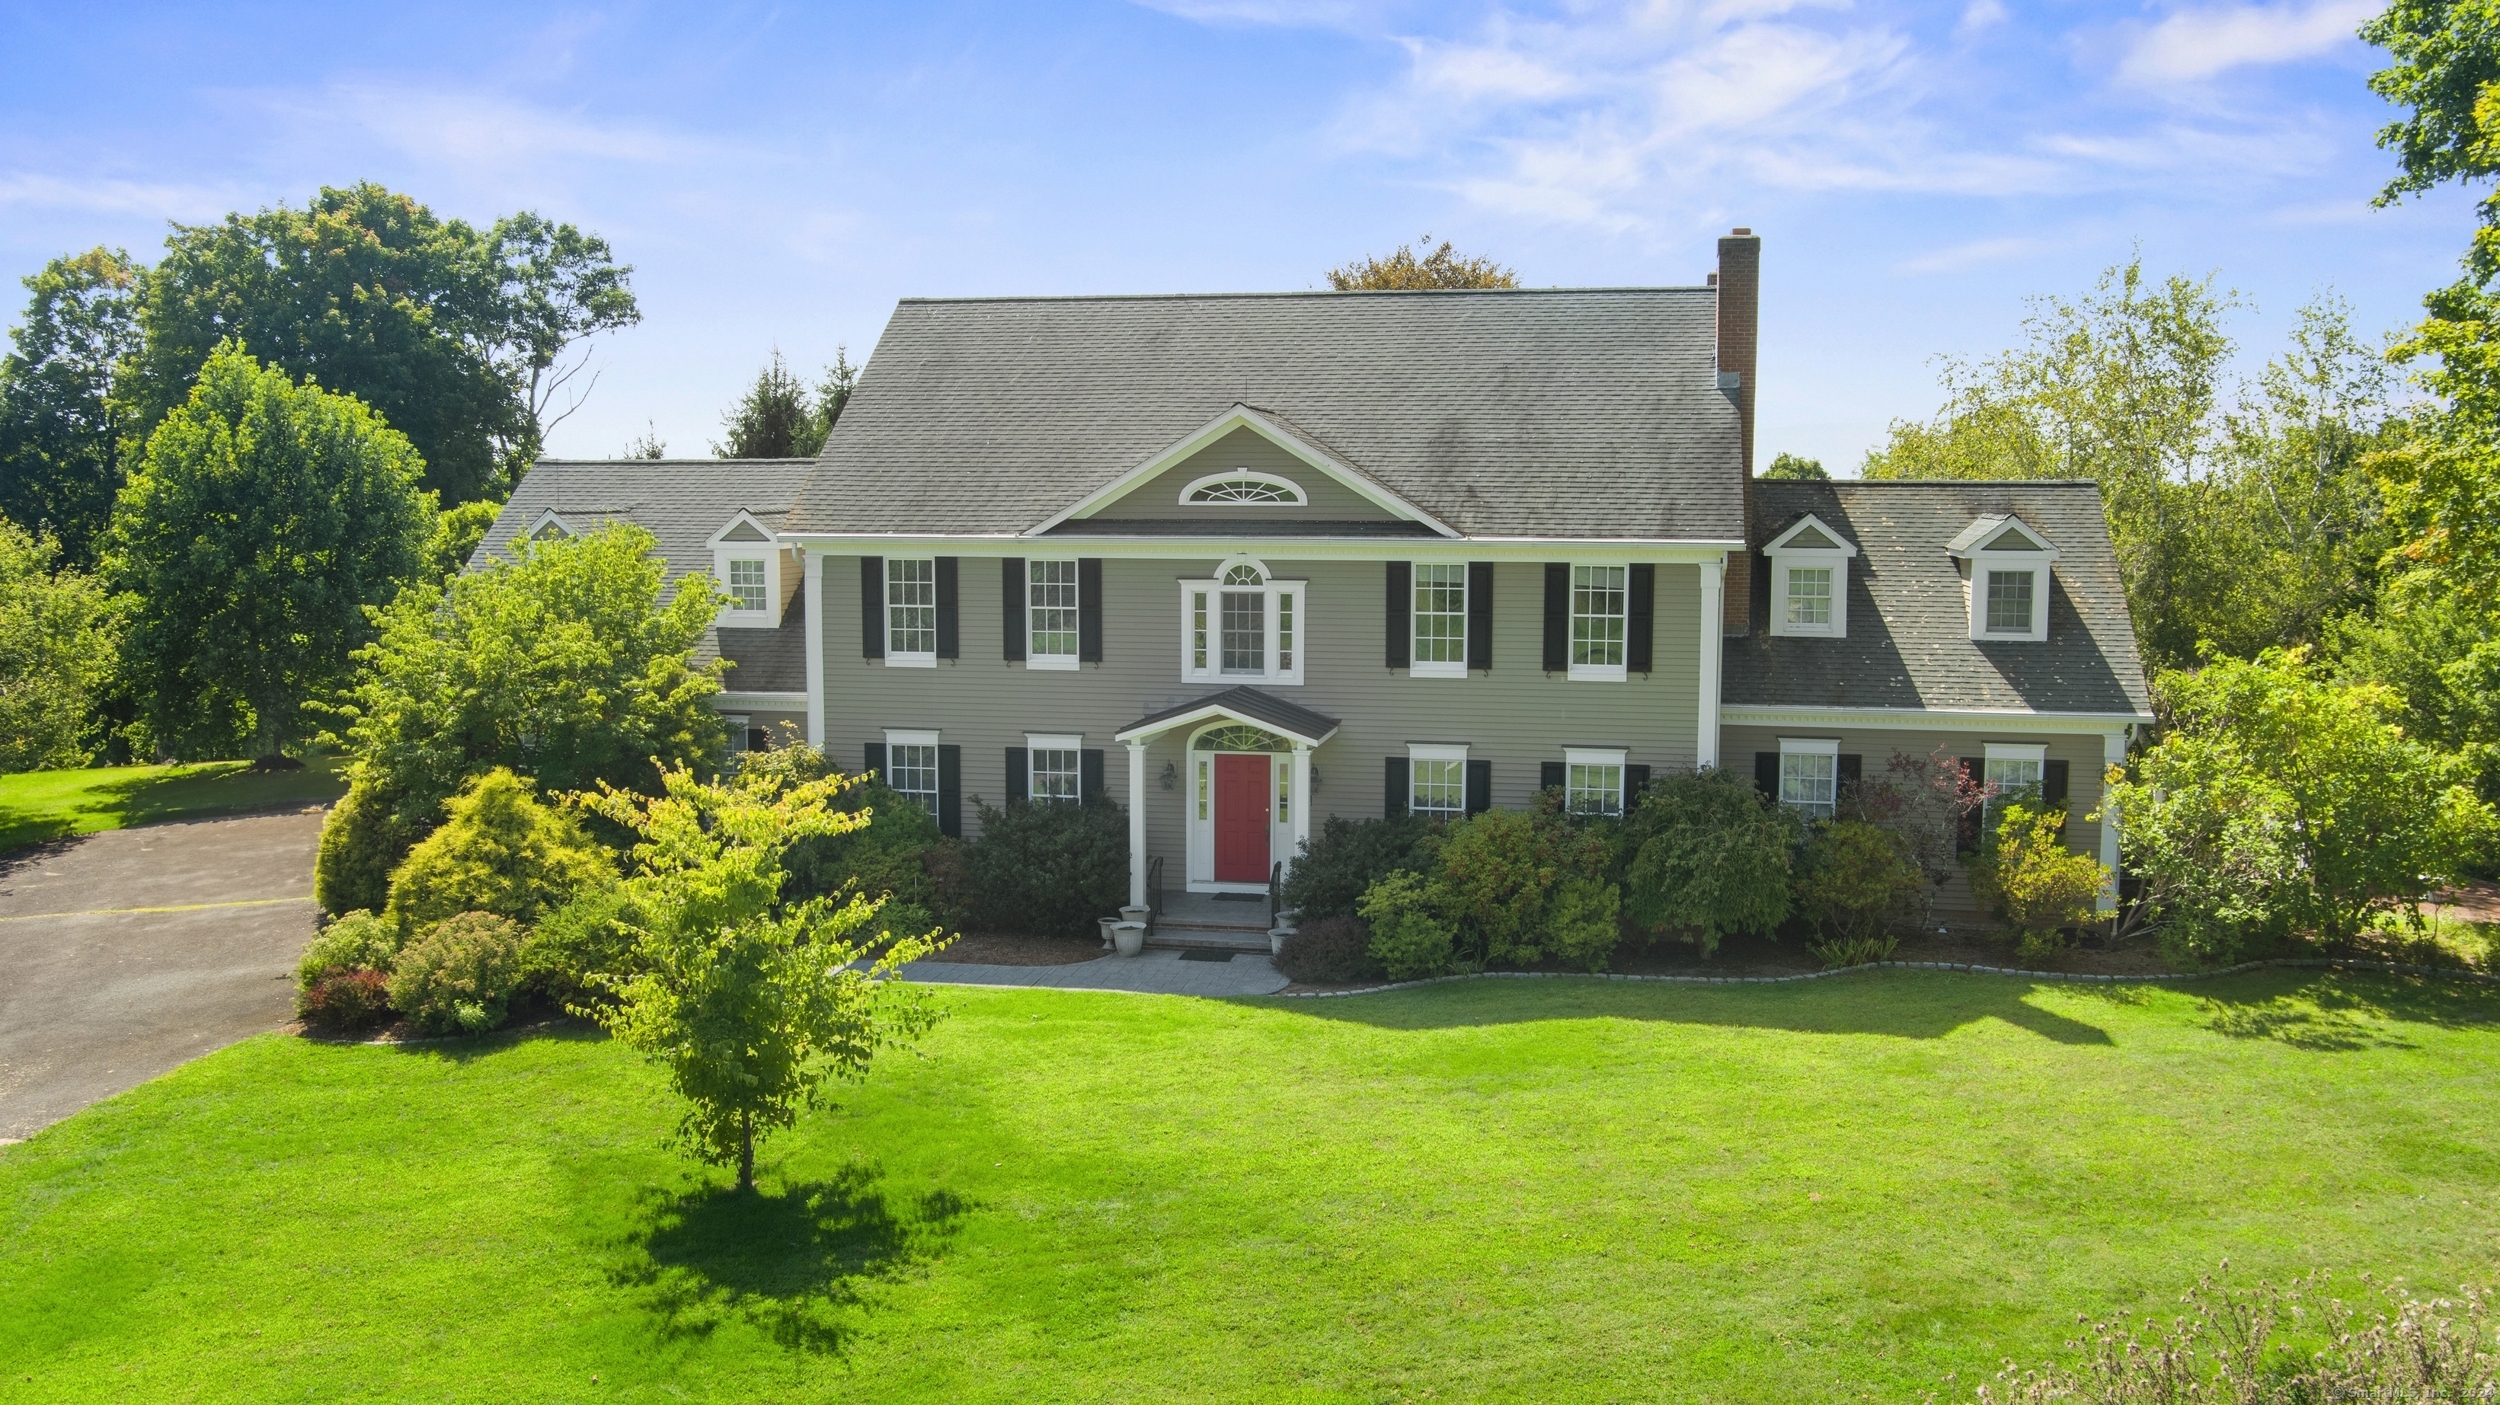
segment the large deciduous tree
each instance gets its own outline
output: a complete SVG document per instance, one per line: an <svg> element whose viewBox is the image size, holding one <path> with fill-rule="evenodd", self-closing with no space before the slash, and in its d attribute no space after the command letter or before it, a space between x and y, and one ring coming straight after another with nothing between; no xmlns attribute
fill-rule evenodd
<svg viewBox="0 0 2500 1405"><path fill-rule="evenodd" d="M53 260L24 282L31 295L23 322L11 330L11 348L0 364L0 513L28 529L54 535L71 565L90 568L123 479L121 454L128 407L117 391L141 345L138 309L145 271L120 250L99 249Z"/></svg>
<svg viewBox="0 0 2500 1405"><path fill-rule="evenodd" d="M1429 233L1412 246L1403 244L1387 256L1368 256L1331 270L1326 274L1333 289L1340 291L1455 290L1517 287L1517 272L1488 257L1472 257L1459 254L1447 239L1435 247Z"/></svg>
<svg viewBox="0 0 2500 1405"><path fill-rule="evenodd" d="M416 571L434 513L419 484L424 465L410 442L355 398L296 382L229 343L210 356L184 402L159 421L116 507L106 558L110 581L132 598L124 661L151 737L162 750L185 756L230 755L247 744L267 756L309 732L303 704L346 685L353 653L372 633L365 611L388 601Z"/></svg>
<svg viewBox="0 0 2500 1405"><path fill-rule="evenodd" d="M586 806L635 834L635 875L624 884L638 974L612 985L615 1004L593 1012L618 1039L666 1069L677 1092L691 1105L679 1128L683 1142L705 1162L734 1165L740 1190L753 1189L755 1142L822 1101L828 1083L865 1077L878 1050L914 1040L938 1017L923 991L899 980L901 966L932 951L934 934L899 937L864 964L868 950L854 935L872 931L881 901L858 896L785 901L784 855L800 840L864 830L871 816L832 807L847 778L835 776L783 788L779 777L760 770L709 783L681 768L668 771L658 798L604 788Z"/></svg>
<svg viewBox="0 0 2500 1405"><path fill-rule="evenodd" d="M444 220L410 197L369 183L323 190L301 211L282 205L208 225L175 227L141 305L147 342L132 382L133 409L142 432L181 401L211 348L230 338L287 372L358 396L416 444L428 466L427 484L448 504L495 495L534 458L545 434L578 404L583 359L573 350L585 337L638 320L628 275L600 238L525 211L482 231L458 219Z"/></svg>
<svg viewBox="0 0 2500 1405"><path fill-rule="evenodd" d="M95 698L114 668L116 645L113 607L98 582L74 569L57 565L58 545L0 517L0 773L73 766L85 761Z"/></svg>

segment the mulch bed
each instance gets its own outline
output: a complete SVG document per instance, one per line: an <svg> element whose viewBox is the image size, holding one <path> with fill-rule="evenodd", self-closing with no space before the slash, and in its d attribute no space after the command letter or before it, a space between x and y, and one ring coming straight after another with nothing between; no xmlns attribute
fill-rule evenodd
<svg viewBox="0 0 2500 1405"><path fill-rule="evenodd" d="M1017 966L1053 966L1087 962L1104 954L1098 939L1079 940L1061 937L1043 937L1012 933L972 933L959 936L943 950L925 959L933 962Z"/></svg>

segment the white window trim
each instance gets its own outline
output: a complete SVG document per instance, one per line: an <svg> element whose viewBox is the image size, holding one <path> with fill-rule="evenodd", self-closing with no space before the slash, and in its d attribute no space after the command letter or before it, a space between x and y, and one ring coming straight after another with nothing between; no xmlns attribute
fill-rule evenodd
<svg viewBox="0 0 2500 1405"><path fill-rule="evenodd" d="M1988 774L1998 762L2026 762L2037 768L2039 774L2033 785L2044 784L2046 779L2046 744L1997 743L1983 743L1982 783L1993 788L1998 784ZM1985 822L1992 830L1997 817L1998 797L2012 790L2026 788L2018 786L1999 790L1987 799Z"/></svg>
<svg viewBox="0 0 2500 1405"><path fill-rule="evenodd" d="M1975 642L2045 642L2047 638L2047 616L2053 570L2053 559L2045 553L1992 551L1971 555L1967 585L1970 637ZM2032 573L2033 585L2029 628L2022 631L1992 630L1987 627L1987 591L1990 572Z"/></svg>
<svg viewBox="0 0 2500 1405"><path fill-rule="evenodd" d="M887 750L887 763L878 777L879 781L900 794L911 796L928 796L933 815L941 793L937 788L927 792L905 792L893 786L894 772L893 752L895 747L910 746L925 746L935 750L940 744L940 731L930 731L886 729L883 733ZM936 759L933 753L931 770L933 787L936 783Z"/></svg>
<svg viewBox="0 0 2500 1405"><path fill-rule="evenodd" d="M1846 637L1849 563L1858 551L1839 533L1809 513L1767 545L1763 553L1771 562L1770 634L1774 637ZM1831 621L1826 625L1791 624L1788 620L1788 572L1791 567L1832 569ZM1810 529L1839 545L1833 548L1799 548L1786 544Z"/></svg>
<svg viewBox="0 0 2500 1405"><path fill-rule="evenodd" d="M1838 759L1840 752L1840 741L1835 738L1800 738L1780 737L1778 741L1780 754L1782 758L1781 789L1785 788L1785 758L1792 755L1827 757L1833 761L1833 795L1831 815L1836 817L1840 782ZM1775 800L1782 805L1791 804L1782 796L1775 795ZM1825 813L1818 807L1810 812L1819 816Z"/></svg>
<svg viewBox="0 0 2500 1405"><path fill-rule="evenodd" d="M1617 767L1617 780L1614 809L1600 813L1622 815L1624 808L1628 750L1621 748L1585 748L1565 747L1564 752L1565 767L1564 802L1568 808L1570 792L1569 768L1578 765Z"/></svg>
<svg viewBox="0 0 2500 1405"><path fill-rule="evenodd" d="M935 557L889 557L884 560L882 588L884 596L880 603L884 627L886 632L884 662L888 667L917 667L934 668L936 664L934 621L932 631L932 648L927 651L899 651L893 648L894 631L891 589L893 568L898 561L928 561L931 569L932 609L935 601Z"/></svg>
<svg viewBox="0 0 2500 1405"><path fill-rule="evenodd" d="M1408 610L1408 675L1417 678L1465 678L1469 675L1467 623L1472 602L1471 595L1472 588L1465 561L1435 560L1416 560L1409 563ZM1423 660L1420 656L1418 630L1421 613L1414 608L1414 571L1426 566L1441 567L1456 566L1460 572L1461 608L1460 658L1456 662Z"/></svg>
<svg viewBox="0 0 2500 1405"><path fill-rule="evenodd" d="M1572 574L1571 590L1576 602L1576 574L1580 568L1599 567L1619 569L1625 573L1625 609L1622 617L1625 628L1625 663L1611 665L1596 665L1567 662L1566 677L1568 681L1628 682L1630 565L1621 561L1573 561L1568 567ZM1575 609L1567 602L1565 649L1571 649L1572 622L1579 618Z"/></svg>
<svg viewBox="0 0 2500 1405"><path fill-rule="evenodd" d="M1025 632L1025 663L1028 670L1041 671L1076 671L1080 669L1079 653L1081 642L1065 654L1043 654L1033 647L1035 632L1033 625L1033 592L1032 569L1035 564L1062 564L1074 567L1077 558L1026 558L1022 625ZM1080 584L1079 609L1081 621L1082 598Z"/></svg>
<svg viewBox="0 0 2500 1405"><path fill-rule="evenodd" d="M557 538L572 538L578 533L556 510L544 510L528 530L520 535L522 539L534 541L545 539L551 528Z"/></svg>
<svg viewBox="0 0 2500 1405"><path fill-rule="evenodd" d="M716 621L717 626L745 628L777 628L784 599L785 552L774 539L773 527L740 510L711 537L707 543L713 554L713 574L716 583L725 594L730 588L730 562L734 560L764 562L764 607L756 611L736 607L734 595L725 601ZM762 539L731 539L728 535L744 524L760 534Z"/></svg>
<svg viewBox="0 0 2500 1405"><path fill-rule="evenodd" d="M935 746L940 743L941 732L934 730L909 730L885 729L883 733L885 742L889 747L901 745Z"/></svg>
<svg viewBox="0 0 2500 1405"><path fill-rule="evenodd" d="M749 715L739 714L723 714L727 735L727 750L731 755L749 752L748 735L751 729Z"/></svg>
<svg viewBox="0 0 2500 1405"><path fill-rule="evenodd" d="M1292 509L1310 506L1310 495L1299 483L1277 474L1240 467L1229 471L1204 475L1191 481L1182 488L1177 501L1182 505L1201 508ZM1193 501L1193 494L1211 485L1240 480L1249 480L1273 484L1292 493L1295 500L1290 502Z"/></svg>
<svg viewBox="0 0 2500 1405"><path fill-rule="evenodd" d="M1082 734L1042 734L1026 733L1026 759L1025 794L1028 800L1041 799L1036 783L1036 764L1033 758L1042 751L1061 750L1078 754L1078 785L1081 792L1083 771L1082 753L1084 740ZM1082 794L1072 798L1082 801Z"/></svg>
<svg viewBox="0 0 2500 1405"><path fill-rule="evenodd" d="M1468 758L1467 745L1409 743L1407 748L1409 761L1407 807L1409 813L1415 813L1415 762L1459 762L1460 790L1456 814L1464 815L1466 807L1466 762Z"/></svg>
<svg viewBox="0 0 2500 1405"><path fill-rule="evenodd" d="M1180 580L1180 662L1183 681L1301 685L1309 649L1310 629L1305 580L1278 580L1262 561L1246 556L1234 556L1222 561L1208 577ZM1221 593L1242 591L1263 589L1267 635L1263 673L1229 672L1221 667ZM1293 667L1279 669L1277 627L1280 616L1278 600L1289 597L1293 603ZM1195 666L1194 596L1201 591L1207 594L1208 626L1207 667ZM1257 570L1265 583L1262 587L1224 586L1225 574L1244 564Z"/></svg>

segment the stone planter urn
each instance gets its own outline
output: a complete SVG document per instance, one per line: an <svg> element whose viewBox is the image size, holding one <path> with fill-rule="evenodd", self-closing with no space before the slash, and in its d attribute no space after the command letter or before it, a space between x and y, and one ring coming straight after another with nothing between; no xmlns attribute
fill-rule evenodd
<svg viewBox="0 0 2500 1405"><path fill-rule="evenodd" d="M1283 943L1298 929L1291 926L1279 926L1269 930L1272 957L1281 956Z"/></svg>
<svg viewBox="0 0 2500 1405"><path fill-rule="evenodd" d="M1109 951L1115 948L1113 929L1121 922L1122 918L1112 917L1104 917L1097 920L1102 936L1102 950Z"/></svg>
<svg viewBox="0 0 2500 1405"><path fill-rule="evenodd" d="M1119 910L1121 920L1135 922L1143 924L1148 922L1151 910L1148 906L1134 905L1124 905Z"/></svg>
<svg viewBox="0 0 2500 1405"><path fill-rule="evenodd" d="M1140 955L1145 937L1145 923L1132 921L1119 921L1111 924L1109 930L1118 955L1122 957L1133 958Z"/></svg>

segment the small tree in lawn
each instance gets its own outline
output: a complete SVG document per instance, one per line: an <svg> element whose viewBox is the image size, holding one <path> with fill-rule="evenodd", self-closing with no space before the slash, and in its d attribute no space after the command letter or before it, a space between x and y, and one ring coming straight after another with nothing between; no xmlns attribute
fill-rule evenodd
<svg viewBox="0 0 2500 1405"><path fill-rule="evenodd" d="M1624 912L1653 934L1680 929L1689 933L1706 959L1726 934L1739 931L1772 932L1789 915L1796 826L1792 819L1765 801L1748 778L1716 769L1656 780L1626 823L1624 842L1630 856L1624 884Z"/></svg>
<svg viewBox="0 0 2500 1405"><path fill-rule="evenodd" d="M845 782L839 775L789 786L765 771L708 783L681 766L665 772L661 796L647 797L606 785L578 802L639 835L624 907L640 973L610 984L616 1006L588 1011L625 1044L667 1068L676 1090L692 1104L679 1127L683 1142L707 1163L736 1165L739 1189L752 1189L755 1139L794 1124L800 1109L821 1105L829 1082L864 1078L878 1049L915 1040L938 1018L922 994L898 981L899 967L936 949L936 935L900 937L862 970L853 966L867 952L851 936L871 928L881 901L867 899L783 901L783 856L799 839L861 830L870 818L831 807Z"/></svg>

